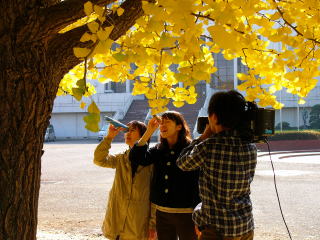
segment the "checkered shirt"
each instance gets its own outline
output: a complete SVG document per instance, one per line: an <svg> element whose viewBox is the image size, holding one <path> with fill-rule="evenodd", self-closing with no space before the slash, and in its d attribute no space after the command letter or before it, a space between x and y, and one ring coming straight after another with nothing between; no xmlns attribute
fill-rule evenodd
<svg viewBox="0 0 320 240"><path fill-rule="evenodd" d="M177 165L183 170L189 171L200 167L199 185L200 197L202 201L202 207L193 212L193 219L198 226L212 225L219 233L226 237L236 237L245 234L254 229L254 225L252 211L252 204L250 198L250 184L253 180L257 159L257 151L255 145L241 140L234 132L228 131L223 131L202 142L198 140L194 140L189 146L182 151L180 156L177 161Z"/></svg>

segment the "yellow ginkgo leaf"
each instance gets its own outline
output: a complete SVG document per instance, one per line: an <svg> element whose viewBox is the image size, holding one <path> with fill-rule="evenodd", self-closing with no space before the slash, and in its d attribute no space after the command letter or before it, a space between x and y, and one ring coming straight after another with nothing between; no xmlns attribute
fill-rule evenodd
<svg viewBox="0 0 320 240"><path fill-rule="evenodd" d="M99 114L100 112L99 108L97 106L94 101L92 101L88 108L88 112L91 113L95 113Z"/></svg>
<svg viewBox="0 0 320 240"><path fill-rule="evenodd" d="M151 111L151 115L155 115L162 112L161 111L161 110L157 108L152 108Z"/></svg>
<svg viewBox="0 0 320 240"><path fill-rule="evenodd" d="M105 77L101 77L101 75L98 79L99 82L103 83L107 81L107 78Z"/></svg>
<svg viewBox="0 0 320 240"><path fill-rule="evenodd" d="M113 42L111 39L107 39L106 41L99 41L95 49L94 50L94 54L106 54L107 52L110 48Z"/></svg>
<svg viewBox="0 0 320 240"><path fill-rule="evenodd" d="M79 101L81 100L83 95L84 95L84 93L83 89L77 88L72 88L72 94L75 99Z"/></svg>
<svg viewBox="0 0 320 240"><path fill-rule="evenodd" d="M86 42L91 40L92 38L91 39L91 34L90 34L86 32L86 33L83 34L80 40L82 42Z"/></svg>
<svg viewBox="0 0 320 240"><path fill-rule="evenodd" d="M99 24L96 22L94 21L87 24L87 25L89 29L92 33L96 33L97 32L99 28Z"/></svg>
<svg viewBox="0 0 320 240"><path fill-rule="evenodd" d="M82 118L84 119L84 120L86 124L85 127L86 128L89 130L94 132L98 132L99 130L99 125L98 125L100 121L100 112L98 113L90 113Z"/></svg>
<svg viewBox="0 0 320 240"><path fill-rule="evenodd" d="M248 79L248 75L243 73L237 73L237 75L238 79L243 81Z"/></svg>
<svg viewBox="0 0 320 240"><path fill-rule="evenodd" d="M189 104L193 104L197 102L197 98L196 97L197 95L190 97L186 97L186 102Z"/></svg>
<svg viewBox="0 0 320 240"><path fill-rule="evenodd" d="M183 106L184 104L184 102L182 101L174 101L172 102L175 107L179 108Z"/></svg>
<svg viewBox="0 0 320 240"><path fill-rule="evenodd" d="M86 48L74 47L76 48L73 48L74 53L76 57L80 58L84 58L87 57L90 52L90 49Z"/></svg>
<svg viewBox="0 0 320 240"><path fill-rule="evenodd" d="M115 26L111 26L109 27L105 27L104 30L108 36L109 36L112 31L114 27Z"/></svg>
<svg viewBox="0 0 320 240"><path fill-rule="evenodd" d="M90 131L94 132L98 132L99 130L99 125L96 123L89 123L91 124L86 124L85 127L87 129Z"/></svg>
<svg viewBox="0 0 320 240"><path fill-rule="evenodd" d="M305 99L301 98L300 98L298 102L298 104L301 104L302 105L306 103Z"/></svg>
<svg viewBox="0 0 320 240"><path fill-rule="evenodd" d="M90 16L92 14L93 10L93 4L89 1L85 3L84 6L84 11L87 16Z"/></svg>
<svg viewBox="0 0 320 240"><path fill-rule="evenodd" d="M124 9L120 7L120 8L117 9L117 15L120 16L124 13Z"/></svg>
<svg viewBox="0 0 320 240"><path fill-rule="evenodd" d="M149 105L151 108L155 108L159 107L159 104L160 100L158 99L149 99L148 101Z"/></svg>
<svg viewBox="0 0 320 240"><path fill-rule="evenodd" d="M151 99L155 99L157 96L157 91L155 89L151 88L150 88L148 92L146 93L145 94L146 97L151 100Z"/></svg>
<svg viewBox="0 0 320 240"><path fill-rule="evenodd" d="M109 35L106 31L102 30L100 30L97 32L97 36L99 40L104 41L107 39L108 39Z"/></svg>
<svg viewBox="0 0 320 240"><path fill-rule="evenodd" d="M83 109L85 108L86 104L85 102L81 102L80 104L80 108Z"/></svg>
<svg viewBox="0 0 320 240"><path fill-rule="evenodd" d="M99 15L99 17L102 17L104 13L104 9L101 7L97 5L94 5L94 9L95 13Z"/></svg>

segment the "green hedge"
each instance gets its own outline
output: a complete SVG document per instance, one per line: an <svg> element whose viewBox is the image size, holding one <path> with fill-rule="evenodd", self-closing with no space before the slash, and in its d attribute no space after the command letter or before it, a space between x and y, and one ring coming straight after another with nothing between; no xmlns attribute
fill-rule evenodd
<svg viewBox="0 0 320 240"><path fill-rule="evenodd" d="M319 139L320 141L320 133L319 131L309 130L305 130L301 131L288 131L276 132L275 135L268 137L269 142L270 141L287 140L315 140Z"/></svg>

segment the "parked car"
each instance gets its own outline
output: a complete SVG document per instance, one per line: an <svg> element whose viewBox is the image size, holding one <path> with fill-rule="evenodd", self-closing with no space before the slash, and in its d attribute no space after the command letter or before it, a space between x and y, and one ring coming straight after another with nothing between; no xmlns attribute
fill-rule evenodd
<svg viewBox="0 0 320 240"><path fill-rule="evenodd" d="M100 141L107 135L109 127L109 123L106 123L100 130L98 134L98 140Z"/></svg>
<svg viewBox="0 0 320 240"><path fill-rule="evenodd" d="M45 135L45 139L43 140L48 141L55 141L56 139L55 133L53 125L50 124L47 128L46 131Z"/></svg>

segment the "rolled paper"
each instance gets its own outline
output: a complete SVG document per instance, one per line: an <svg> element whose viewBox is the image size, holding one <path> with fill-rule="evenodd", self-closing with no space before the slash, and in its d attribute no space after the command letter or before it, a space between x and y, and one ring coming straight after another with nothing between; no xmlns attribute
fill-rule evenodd
<svg viewBox="0 0 320 240"><path fill-rule="evenodd" d="M111 124L116 127L120 127L125 129L124 132L127 132L129 129L129 127L119 121L114 119L107 116L105 116L105 120Z"/></svg>

